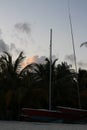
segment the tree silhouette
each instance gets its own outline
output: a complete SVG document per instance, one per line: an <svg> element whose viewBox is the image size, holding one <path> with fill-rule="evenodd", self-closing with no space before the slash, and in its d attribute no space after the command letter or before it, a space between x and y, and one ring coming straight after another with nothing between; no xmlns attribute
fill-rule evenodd
<svg viewBox="0 0 87 130"><path fill-rule="evenodd" d="M11 112L15 111L11 109L16 109L15 107L17 104L16 97L17 89L19 89L18 86L20 87L19 84L20 71L21 67L21 63L22 63L24 58L26 57L23 56L23 52L22 51L14 62L13 63L12 57L8 52L4 52L4 53L5 54L1 55L0 60L0 78L1 82L0 87L3 87L4 88L6 107L7 113L8 115L9 111L13 111Z"/></svg>
<svg viewBox="0 0 87 130"><path fill-rule="evenodd" d="M55 96L56 94L55 98L56 96L55 101L56 101L55 104L57 105L61 104L60 105L66 106L70 105L68 106L73 106L74 101L76 94L76 85L75 78L75 74L74 70L70 69L70 67L66 62L62 62L62 63L57 65L56 72L55 88Z"/></svg>

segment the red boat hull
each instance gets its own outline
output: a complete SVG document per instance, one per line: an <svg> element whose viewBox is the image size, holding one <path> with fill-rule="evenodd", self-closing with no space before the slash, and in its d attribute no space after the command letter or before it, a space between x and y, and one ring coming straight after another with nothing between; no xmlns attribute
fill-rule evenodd
<svg viewBox="0 0 87 130"><path fill-rule="evenodd" d="M23 120L33 121L48 122L61 122L59 121L64 122L79 122L84 120L84 115L80 114L75 114L77 113L73 114L72 112L70 113L71 112L68 113L64 111L54 111L50 110L52 111L48 110L36 109L22 108L22 112L21 116Z"/></svg>
<svg viewBox="0 0 87 130"><path fill-rule="evenodd" d="M58 106L58 110L64 113L70 114L68 113L79 115L79 114L82 115L86 115L87 117L87 110L82 109L78 109L74 108L64 107Z"/></svg>

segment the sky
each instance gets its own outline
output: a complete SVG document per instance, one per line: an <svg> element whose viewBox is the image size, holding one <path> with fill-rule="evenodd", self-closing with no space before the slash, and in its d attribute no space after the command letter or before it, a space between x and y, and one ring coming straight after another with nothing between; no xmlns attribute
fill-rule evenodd
<svg viewBox="0 0 87 130"><path fill-rule="evenodd" d="M74 65L73 56L73 51L71 34L69 17L68 4L68 0L0 0L0 52L7 51L12 54L14 58L21 52L19 51L24 51L24 54L27 58L25 64L33 62L33 61L38 62L42 62L46 58L44 57L49 57L49 53L50 35L50 30L52 27L52 34L53 38L52 43L52 52L53 58L57 58L58 59L57 63L62 63L60 62L65 61L70 64ZM87 0L69 0L70 9L72 24L74 40L76 54L77 66L81 68L86 68L87 70L87 49L85 46L79 47L82 43L87 41Z"/></svg>

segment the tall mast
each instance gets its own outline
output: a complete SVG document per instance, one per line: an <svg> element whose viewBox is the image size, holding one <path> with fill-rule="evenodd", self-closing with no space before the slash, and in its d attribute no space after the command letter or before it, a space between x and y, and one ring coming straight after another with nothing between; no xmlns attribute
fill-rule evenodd
<svg viewBox="0 0 87 130"><path fill-rule="evenodd" d="M77 68L76 54L75 49L74 41L73 30L72 25L71 14L70 9L69 0L68 1L68 10L69 16L70 28L71 32L72 44L73 48L74 60L76 73L78 73ZM78 80L77 82L77 86L78 100L78 105L80 109L81 107L80 96L79 89Z"/></svg>
<svg viewBox="0 0 87 130"><path fill-rule="evenodd" d="M52 29L50 29L50 69L49 82L49 110L51 110L51 93L52 81Z"/></svg>

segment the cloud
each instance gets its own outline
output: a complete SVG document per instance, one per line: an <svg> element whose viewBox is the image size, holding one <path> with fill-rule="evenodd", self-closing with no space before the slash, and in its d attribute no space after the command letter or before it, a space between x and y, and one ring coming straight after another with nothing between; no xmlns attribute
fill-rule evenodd
<svg viewBox="0 0 87 130"><path fill-rule="evenodd" d="M37 55L33 56L29 58L26 59L22 66L24 67L29 64L34 63L45 63L45 61L46 57L44 56L38 57L40 56Z"/></svg>
<svg viewBox="0 0 87 130"><path fill-rule="evenodd" d="M46 58L47 57L43 56L39 57L38 55L31 57L27 59L27 64L34 63L44 63L44 62Z"/></svg>
<svg viewBox="0 0 87 130"><path fill-rule="evenodd" d="M2 30L0 28L0 38L2 35Z"/></svg>
<svg viewBox="0 0 87 130"><path fill-rule="evenodd" d="M30 24L23 22L25 23L16 23L14 26L16 30L22 33L30 34L31 31Z"/></svg>
<svg viewBox="0 0 87 130"><path fill-rule="evenodd" d="M34 41L31 40L35 38L32 37L32 33L31 33L31 25L29 23L26 22L23 22L23 23L21 22L20 23L17 23L14 25L14 28L12 33L14 35L13 37L14 37L14 38L18 42L18 45L20 45L21 46L22 45L23 48L25 48L26 44L28 47L30 44L34 43ZM29 43L31 43L29 44ZM21 45L20 44L21 44Z"/></svg>
<svg viewBox="0 0 87 130"><path fill-rule="evenodd" d="M3 51L13 53L19 54L17 53L21 52L15 45L14 43L9 44L11 45L6 44L4 40L2 39L0 39L0 53L5 52Z"/></svg>
<svg viewBox="0 0 87 130"><path fill-rule="evenodd" d="M78 63L78 64L80 67L87 68L87 63L85 63L81 61L79 62Z"/></svg>
<svg viewBox="0 0 87 130"><path fill-rule="evenodd" d="M28 63L26 64L35 63L42 63L42 64L46 62L45 60L47 57L46 56L42 56L40 57L37 55L34 56L29 58L28 58L26 62ZM52 57L53 62L56 58L56 56L52 56Z"/></svg>
<svg viewBox="0 0 87 130"><path fill-rule="evenodd" d="M71 62L72 64L74 61L74 55L72 54L68 55L66 55L65 58L65 60L67 60Z"/></svg>
<svg viewBox="0 0 87 130"><path fill-rule="evenodd" d="M5 43L3 39L0 39L0 52L6 51L7 53L9 49L9 46Z"/></svg>
<svg viewBox="0 0 87 130"><path fill-rule="evenodd" d="M36 63L41 64L39 63L43 64L47 62L44 60L48 57L44 56L40 56L40 57L37 55L30 57L25 60L22 65L24 67L29 64L34 63ZM53 57L52 55L52 57L53 62L56 58L55 54Z"/></svg>
<svg viewBox="0 0 87 130"><path fill-rule="evenodd" d="M16 47L14 43L11 43L9 47L10 52L11 51L16 51L14 52L18 53L22 51Z"/></svg>
<svg viewBox="0 0 87 130"><path fill-rule="evenodd" d="M65 60L69 61L71 64L75 63L74 60L74 55L72 54L68 55L66 55L65 58ZM87 63L82 61L78 61L77 64L77 66L83 68L87 68Z"/></svg>

